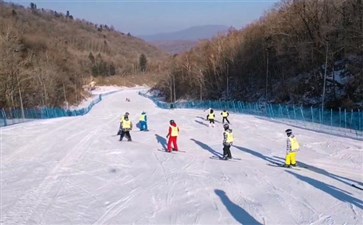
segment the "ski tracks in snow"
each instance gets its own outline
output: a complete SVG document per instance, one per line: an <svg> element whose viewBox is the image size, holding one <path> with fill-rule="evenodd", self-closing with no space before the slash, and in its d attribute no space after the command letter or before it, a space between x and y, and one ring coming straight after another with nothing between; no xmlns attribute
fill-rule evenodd
<svg viewBox="0 0 363 225"><path fill-rule="evenodd" d="M118 215L121 211L127 207L128 203L136 197L139 193L140 192L139 189L133 189L126 195L122 198L113 203L108 206L106 212L99 217L93 224L104 224L109 220Z"/></svg>
<svg viewBox="0 0 363 225"><path fill-rule="evenodd" d="M91 143L90 141L93 136L97 135L98 129L96 129L86 135L82 138L76 146L69 150L67 154L48 174L43 180L40 185L34 188L29 191L18 200L12 208L5 214L4 218L5 224L28 224L29 220L32 216L33 212L37 209L40 204L44 205L48 205L52 200L51 196L46 196L54 186L58 184L62 184L64 178L58 179L61 175L62 169L70 166L82 156L89 147Z"/></svg>
<svg viewBox="0 0 363 225"><path fill-rule="evenodd" d="M171 176L175 171L169 171L165 168L165 164L170 160L172 155L167 155L170 157L163 157L155 152L151 152L158 166L152 170L150 174L142 175L137 177L131 181L134 184L139 184L136 179L157 179L162 180L162 182L152 184L151 186L143 187L137 186L128 193L118 200L108 206L106 210L93 224L105 224L109 221L116 217L131 204L128 204L134 199L148 192L152 194L151 199L154 208L150 217L155 218L158 213L172 203L174 196L173 190L173 186L175 183L171 182L172 176ZM162 196L157 196L153 190L161 190L164 186L168 186L166 192L162 192Z"/></svg>
<svg viewBox="0 0 363 225"><path fill-rule="evenodd" d="M298 220L303 218L305 217L300 215L296 215L296 211L295 209L296 207L301 208L301 205L305 206L305 207L309 212L310 218L314 217L318 215L318 212L310 205L306 202L297 197L296 197L294 192L290 192L284 189L279 187L270 181L271 177L266 177L268 176L263 175L263 173L259 173L259 176L263 176L261 180L268 184L269 188L273 194L275 199L281 204L278 205L283 206L284 210L288 210L289 211L288 215L295 215L297 216L291 216L291 219L293 219L295 224L302 224L300 223L302 222ZM305 224L309 221L304 221ZM298 211L301 212L301 210Z"/></svg>
<svg viewBox="0 0 363 225"><path fill-rule="evenodd" d="M19 157L24 158L24 157L27 153L24 151L31 149L31 150L40 148L39 147L39 143L46 143L46 140L49 140L49 138L57 136L57 133L67 127L72 127L73 124L77 123L76 119L72 118L72 120L66 122L61 125L56 127L53 129L49 129L49 128L45 131L41 133L43 135L38 135L34 137L30 143L27 143L23 146L19 148L9 156L8 157L3 159L3 163L6 163L5 162L9 164L18 159ZM56 124L51 124L54 125L59 123L54 123ZM32 127L31 125L30 130ZM26 132L31 132L29 131L28 131Z"/></svg>

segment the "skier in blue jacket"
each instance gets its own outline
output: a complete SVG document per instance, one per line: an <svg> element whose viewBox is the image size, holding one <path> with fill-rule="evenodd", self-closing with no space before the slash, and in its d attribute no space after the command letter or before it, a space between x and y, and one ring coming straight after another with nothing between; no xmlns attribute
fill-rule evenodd
<svg viewBox="0 0 363 225"><path fill-rule="evenodd" d="M148 131L147 118L147 116L145 112L142 112L142 113L139 120L140 130L141 131Z"/></svg>

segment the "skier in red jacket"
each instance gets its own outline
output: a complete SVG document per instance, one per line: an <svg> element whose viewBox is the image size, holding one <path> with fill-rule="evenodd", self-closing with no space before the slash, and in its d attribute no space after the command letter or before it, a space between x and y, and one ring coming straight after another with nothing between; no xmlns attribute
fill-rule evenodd
<svg viewBox="0 0 363 225"><path fill-rule="evenodd" d="M167 151L170 152L173 150L176 151L178 151L177 138L179 134L179 128L176 124L174 120L170 120L170 124L168 133L166 137L169 138L168 141ZM173 143L173 148L172 148L171 144L172 145Z"/></svg>

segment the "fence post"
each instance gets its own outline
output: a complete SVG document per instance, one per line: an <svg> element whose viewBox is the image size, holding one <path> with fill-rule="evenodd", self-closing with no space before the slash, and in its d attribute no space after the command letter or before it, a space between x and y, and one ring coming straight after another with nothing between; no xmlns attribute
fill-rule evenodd
<svg viewBox="0 0 363 225"><path fill-rule="evenodd" d="M312 105L311 107L311 119L312 123L314 123L313 110Z"/></svg>
<svg viewBox="0 0 363 225"><path fill-rule="evenodd" d="M7 119L6 114L4 109L1 110L4 120L4 126L7 126Z"/></svg>
<svg viewBox="0 0 363 225"><path fill-rule="evenodd" d="M265 116L269 118L271 118L270 114L271 116L270 108L267 102L265 105L265 109L266 115Z"/></svg>
<svg viewBox="0 0 363 225"><path fill-rule="evenodd" d="M343 127L341 125L341 108L339 106L339 127Z"/></svg>
<svg viewBox="0 0 363 225"><path fill-rule="evenodd" d="M331 108L331 124L330 122L331 126L333 126L333 112Z"/></svg>
<svg viewBox="0 0 363 225"><path fill-rule="evenodd" d="M360 109L358 109L358 131L362 131L363 129L363 127L361 125L361 116Z"/></svg>
<svg viewBox="0 0 363 225"><path fill-rule="evenodd" d="M290 121L291 118L290 118L288 106L286 106L287 114L287 115Z"/></svg>
<svg viewBox="0 0 363 225"><path fill-rule="evenodd" d="M294 105L293 104L293 109L295 120L297 120L297 118Z"/></svg>
<svg viewBox="0 0 363 225"><path fill-rule="evenodd" d="M273 118L275 118L275 114L273 105L271 104L269 104L271 109L272 117Z"/></svg>
<svg viewBox="0 0 363 225"><path fill-rule="evenodd" d="M344 109L345 125L345 130L347 127L347 120L346 109Z"/></svg>
<svg viewBox="0 0 363 225"><path fill-rule="evenodd" d="M300 112L304 122L305 122L304 114L303 113L302 106L300 106Z"/></svg>
<svg viewBox="0 0 363 225"><path fill-rule="evenodd" d="M352 130L354 126L353 123L353 116L354 112L353 114L353 109L351 109L351 119L350 126L350 130Z"/></svg>

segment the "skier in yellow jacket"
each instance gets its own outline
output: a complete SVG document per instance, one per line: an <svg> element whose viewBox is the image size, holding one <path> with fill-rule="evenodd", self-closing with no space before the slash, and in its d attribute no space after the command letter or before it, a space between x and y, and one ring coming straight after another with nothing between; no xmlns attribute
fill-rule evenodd
<svg viewBox="0 0 363 225"><path fill-rule="evenodd" d="M129 116L129 112L127 112L122 116L121 117L119 127L119 129L117 133L117 135L121 135L122 131L122 122L124 119L126 115L128 117Z"/></svg>
<svg viewBox="0 0 363 225"><path fill-rule="evenodd" d="M222 112L221 111L222 118L222 122L224 125L225 119L229 125L230 123L228 119L229 113L229 112L225 110Z"/></svg>
<svg viewBox="0 0 363 225"><path fill-rule="evenodd" d="M131 137L130 132L131 131L133 126L131 121L129 119L128 115L124 115L124 117L122 121L121 122L121 128L120 141L122 141L123 137L126 136L126 138L129 140L127 141L132 141Z"/></svg>
<svg viewBox="0 0 363 225"><path fill-rule="evenodd" d="M285 163L285 167L297 166L297 164L296 157L300 147L298 142L291 129L288 129L284 131L286 132L288 138L287 139L286 158Z"/></svg>
<svg viewBox="0 0 363 225"><path fill-rule="evenodd" d="M213 110L214 109L210 109L210 112L207 116L207 120L209 120L210 124L208 125L214 127L215 119L215 114Z"/></svg>
<svg viewBox="0 0 363 225"><path fill-rule="evenodd" d="M231 129L229 129L229 125L228 124L224 124L223 127L224 127L223 138L223 159L225 160L232 159L231 150L230 152L230 147L232 146L234 139L234 137Z"/></svg>

